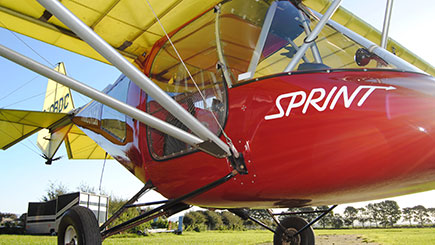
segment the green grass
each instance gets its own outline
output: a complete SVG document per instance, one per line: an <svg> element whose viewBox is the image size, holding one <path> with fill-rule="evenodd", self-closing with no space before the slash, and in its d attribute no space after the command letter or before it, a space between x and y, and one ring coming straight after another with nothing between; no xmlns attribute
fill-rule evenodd
<svg viewBox="0 0 435 245"><path fill-rule="evenodd" d="M12 244L10 245L33 244L41 245L50 244L57 244L57 237L49 236L41 236L21 235L0 235L0 245L7 245Z"/></svg>
<svg viewBox="0 0 435 245"><path fill-rule="evenodd" d="M271 232L263 230L257 231L225 231L191 232L185 232L180 236L166 233L160 234L153 234L147 237L129 236L117 236L105 240L103 245L122 244L177 244L272 244L273 236ZM363 241L372 242L385 245L395 244L418 245L431 245L435 244L435 228L430 228L418 229L354 229L332 230L315 230L316 236L338 234L350 234L362 236ZM57 242L56 237L44 236L12 235L0 235L0 244L55 244Z"/></svg>
<svg viewBox="0 0 435 245"><path fill-rule="evenodd" d="M335 234L353 234L360 235L366 241L370 242L374 242L385 245L435 245L435 228L408 228L406 229L352 229L330 230L315 230L316 235Z"/></svg>
<svg viewBox="0 0 435 245"><path fill-rule="evenodd" d="M104 243L104 245L121 244L182 244L258 244L271 243L273 239L273 234L268 231L261 230L259 231L241 231L237 232L231 231L223 231L193 232L184 232L181 236L173 234L155 234L142 238L117 238L107 239Z"/></svg>

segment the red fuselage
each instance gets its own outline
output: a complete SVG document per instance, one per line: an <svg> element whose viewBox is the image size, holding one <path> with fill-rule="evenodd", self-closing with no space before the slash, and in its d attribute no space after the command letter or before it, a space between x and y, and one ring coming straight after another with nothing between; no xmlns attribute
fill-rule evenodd
<svg viewBox="0 0 435 245"><path fill-rule="evenodd" d="M390 197L428 190L435 188L435 81L432 77L420 74L380 70L339 70L330 72L303 72L279 75L246 82L228 90L228 113L224 130L244 156L249 174L237 176L228 182L187 202L195 205L213 207L291 207L343 203ZM161 194L168 198L176 198L222 177L232 170L228 159L218 159L199 151L160 161L153 159L148 147L146 126L130 118L126 119L127 136L124 143L117 143L109 134L95 126L86 125L79 117L84 117L86 108L73 120L92 138L143 182L150 180ZM128 91L127 103L146 111L146 94L132 83Z"/></svg>

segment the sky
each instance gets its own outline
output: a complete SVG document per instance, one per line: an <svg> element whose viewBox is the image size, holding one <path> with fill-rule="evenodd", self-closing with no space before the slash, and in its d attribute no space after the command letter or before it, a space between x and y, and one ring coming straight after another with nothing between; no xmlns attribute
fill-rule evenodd
<svg viewBox="0 0 435 245"><path fill-rule="evenodd" d="M68 160L63 146L56 155L64 158L55 162L50 167L44 164L45 160L40 157L36 144L36 137L32 136L21 143L12 147L6 151L0 151L0 212L7 212L20 214L27 211L27 202L39 201L51 183L61 184L68 187L70 191L76 191L78 187L83 184L98 189L104 160ZM51 67L62 60L65 64L68 75L97 89L101 90L109 84L114 82L120 74L117 69L109 65L101 63L20 35L12 34L7 30L0 28L0 44L19 52ZM433 30L435 2L427 0L406 1L402 0L394 2L390 31L391 37L431 64L435 66L435 49L433 42L435 35ZM34 110L41 110L43 103L47 79L0 57L1 90L0 95L0 108ZM128 198L134 195L144 184L114 160L110 160L106 162L102 183L102 188L106 193L124 198ZM370 0L362 1L352 0L343 0L343 6L378 29L382 29L383 18L386 0ZM435 191L388 199L397 201L401 207L410 207L421 204L427 207L435 207ZM73 96L76 106L84 105L89 99L84 96L73 92ZM161 200L161 196L156 193L150 193L140 200ZM368 203L343 204L337 208L339 212L349 205L356 207L364 206Z"/></svg>

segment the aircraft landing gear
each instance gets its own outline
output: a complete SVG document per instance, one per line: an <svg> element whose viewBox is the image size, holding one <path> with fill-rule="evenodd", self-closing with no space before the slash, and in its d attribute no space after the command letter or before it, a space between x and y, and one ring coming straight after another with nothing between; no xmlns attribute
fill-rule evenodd
<svg viewBox="0 0 435 245"><path fill-rule="evenodd" d="M320 211L302 212L274 213L269 209L266 210L277 225L277 228L274 230L270 227L258 220L254 218L249 215L246 209L229 209L229 211L235 214L241 218L245 220L249 219L266 229L271 230L274 234L274 245L315 245L315 238L313 230L311 226L333 210L337 205L332 205L329 209ZM300 217L292 216L286 217L281 221L275 216L304 214L306 213L321 213L320 215L309 223Z"/></svg>
<svg viewBox="0 0 435 245"><path fill-rule="evenodd" d="M294 235L305 226L309 223L300 217L292 216L286 218L280 222L281 225L276 228L273 241L274 241L274 245L287 245L287 244L291 245L295 244L306 245L315 245L315 238L313 230L310 226L298 234ZM285 230L282 229L284 226Z"/></svg>
<svg viewBox="0 0 435 245"><path fill-rule="evenodd" d="M100 234L99 226L94 214L87 208L80 206L74 206L65 213L60 222L58 230L58 244L72 245L95 244L102 244L102 238Z"/></svg>

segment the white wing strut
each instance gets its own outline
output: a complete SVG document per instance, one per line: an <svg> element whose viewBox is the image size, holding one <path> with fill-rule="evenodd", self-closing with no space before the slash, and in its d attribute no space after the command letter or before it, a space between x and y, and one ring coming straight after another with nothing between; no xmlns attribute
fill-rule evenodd
<svg viewBox="0 0 435 245"><path fill-rule="evenodd" d="M205 142L211 141L216 147L225 152L229 156L231 153L228 145L217 137L214 133L209 130L174 100L164 91L158 87L155 83L142 72L129 62L110 45L77 17L59 2L55 0L38 0L38 2L67 26L77 35L116 67L132 81L153 98L163 107L196 134L200 138Z"/></svg>
<svg viewBox="0 0 435 245"><path fill-rule="evenodd" d="M388 39L389 28L393 5L393 0L387 0L386 10L384 20L382 33L381 44L381 48L387 49Z"/></svg>
<svg viewBox="0 0 435 245"><path fill-rule="evenodd" d="M202 150L217 157L223 157L227 156L223 150L204 147L202 144L206 142L194 135L193 135L170 124L129 105L113 98L112 97L69 77L35 61L1 45L0 46L0 55L18 64L57 82L64 85L93 99L133 118L147 125L165 133L177 139Z"/></svg>

